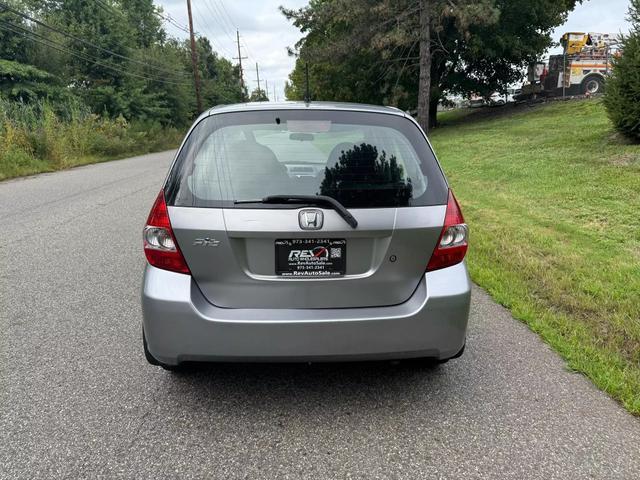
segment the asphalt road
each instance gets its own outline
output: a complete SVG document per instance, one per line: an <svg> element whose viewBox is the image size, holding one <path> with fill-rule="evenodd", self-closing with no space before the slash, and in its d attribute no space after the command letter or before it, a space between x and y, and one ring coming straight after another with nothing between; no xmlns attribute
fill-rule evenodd
<svg viewBox="0 0 640 480"><path fill-rule="evenodd" d="M139 293L144 258L141 247L140 231L172 155L164 153L0 183L0 478L291 478L390 478L636 479L640 478L640 420L631 416L582 376L568 372L563 361L525 327L479 289L475 289L467 350L462 358L433 370L400 364L246 365L203 367L179 376L145 364L141 347Z"/></svg>

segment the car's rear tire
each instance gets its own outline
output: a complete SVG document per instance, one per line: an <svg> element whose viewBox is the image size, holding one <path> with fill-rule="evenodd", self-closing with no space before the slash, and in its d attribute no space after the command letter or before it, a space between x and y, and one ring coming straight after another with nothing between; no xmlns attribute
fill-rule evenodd
<svg viewBox="0 0 640 480"><path fill-rule="evenodd" d="M156 359L150 352L147 345L146 336L143 329L143 346L145 358L150 365L159 366L165 370L174 372L181 371L182 367L180 364L176 365L169 365L161 362Z"/></svg>

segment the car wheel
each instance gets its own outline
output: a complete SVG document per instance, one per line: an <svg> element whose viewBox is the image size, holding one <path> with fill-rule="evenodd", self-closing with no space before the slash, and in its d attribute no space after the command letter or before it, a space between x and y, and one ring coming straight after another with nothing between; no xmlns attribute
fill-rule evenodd
<svg viewBox="0 0 640 480"><path fill-rule="evenodd" d="M592 75L585 78L582 83L582 93L585 94L590 95L602 93L604 89L604 83L602 78L596 75Z"/></svg>
<svg viewBox="0 0 640 480"><path fill-rule="evenodd" d="M155 366L159 366L165 370L175 372L183 370L181 365L170 365L163 363L159 361L152 355L148 349L147 341L146 340L146 336L143 329L143 344L144 354L146 359L148 363Z"/></svg>

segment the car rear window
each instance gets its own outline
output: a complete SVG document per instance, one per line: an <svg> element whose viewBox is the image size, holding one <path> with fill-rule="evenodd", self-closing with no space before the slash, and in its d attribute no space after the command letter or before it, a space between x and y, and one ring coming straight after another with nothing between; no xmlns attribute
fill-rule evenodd
<svg viewBox="0 0 640 480"><path fill-rule="evenodd" d="M269 195L325 195L334 198L348 208L398 207L446 204L447 188L443 175L426 140L414 123L398 115L337 111L274 110L270 111L238 112L212 115L201 120L186 140L170 173L165 189L169 205L201 207L248 207L246 202L257 201ZM252 208L282 208L281 205L250 204Z"/></svg>

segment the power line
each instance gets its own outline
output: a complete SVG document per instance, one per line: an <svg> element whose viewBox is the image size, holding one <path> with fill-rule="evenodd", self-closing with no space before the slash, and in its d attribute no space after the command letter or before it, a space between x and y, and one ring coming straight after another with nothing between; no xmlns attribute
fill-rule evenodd
<svg viewBox="0 0 640 480"><path fill-rule="evenodd" d="M210 37L206 37L218 50L220 52L224 52L225 55L231 57L234 55L228 51L222 44L218 43L215 39L215 35L211 35ZM207 16L202 14L197 4L194 4L194 12L199 19L201 26L208 26L208 22L206 20Z"/></svg>
<svg viewBox="0 0 640 480"><path fill-rule="evenodd" d="M218 14L221 21L224 25L225 29L227 28L231 31L239 27L231 22L224 13L220 7L218 3L213 0L206 0L206 2L210 4L215 10Z"/></svg>
<svg viewBox="0 0 640 480"><path fill-rule="evenodd" d="M62 35L75 41L79 42L116 57L156 70L160 72L178 77L183 77L186 76L182 73L167 70L145 62L117 53L71 34L61 29L54 27L21 12L13 8L9 5L3 2L0 2L0 7L34 23Z"/></svg>
<svg viewBox="0 0 640 480"><path fill-rule="evenodd" d="M155 77L150 77L138 74L109 65L101 62L82 53L70 49L57 42L22 27L0 19L0 29L18 34L35 42L56 50L76 57L89 62L118 72L130 76L143 79L167 84L182 85L189 85L185 82L178 82Z"/></svg>
<svg viewBox="0 0 640 480"><path fill-rule="evenodd" d="M177 82L156 77L150 77L130 72L101 62L84 54L65 47L63 44L47 38L41 35L19 26L6 21L0 20L0 23L5 24L4 30L13 32L31 40L64 53L68 54L89 62L130 76L157 82L170 84L183 85L189 85L184 82Z"/></svg>
<svg viewBox="0 0 640 480"><path fill-rule="evenodd" d="M242 39L242 45L246 52L248 57L253 61L256 62L257 60L251 53L244 39Z"/></svg>
<svg viewBox="0 0 640 480"><path fill-rule="evenodd" d="M214 14L214 19L222 29L223 33L228 36L233 43L234 41L226 26L230 27L231 31L239 29L229 14L225 6L223 1L216 2L215 0L206 0L205 4L212 14ZM243 36L242 42L247 54L253 61L258 61L252 54L246 43L246 41ZM218 13L215 16L213 9ZM219 17L220 21L217 20Z"/></svg>
<svg viewBox="0 0 640 480"><path fill-rule="evenodd" d="M112 14L118 14L116 15L120 17L123 18L126 17L118 10L114 8L114 7L103 0L94 0L99 6L103 10Z"/></svg>
<svg viewBox="0 0 640 480"><path fill-rule="evenodd" d="M181 24L170 15L166 13L166 16L161 13L157 11L154 12L155 15L176 28L186 33L189 33L188 27Z"/></svg>
<svg viewBox="0 0 640 480"><path fill-rule="evenodd" d="M233 54L229 53L229 51L219 42L215 39L216 37L212 30L209 27L209 32L212 33L211 38L210 37L211 42L216 44L219 49L224 51L229 57L233 57ZM230 36L228 32L224 31L224 32L231 43L235 43L235 40ZM218 26L220 26L216 18L217 18L214 13L211 18L215 21ZM208 3L204 3L205 7L211 12L211 9ZM204 19L208 17L207 15L199 15ZM209 22L204 21L202 23L208 26Z"/></svg>
<svg viewBox="0 0 640 480"><path fill-rule="evenodd" d="M181 31L188 34L190 33L188 26L184 25L179 22L167 12L162 12L154 8L153 14L167 23ZM120 17L125 17L123 13L116 9L112 6L107 4L104 0L94 0L102 9L111 13L116 14ZM219 53L226 55L231 58L234 55L228 50L223 45L216 41L214 37L205 37L215 46ZM197 4L193 4L195 14L201 15L197 8ZM204 37L204 36L194 29L194 35L197 37ZM232 38L231 42L235 42Z"/></svg>
<svg viewBox="0 0 640 480"><path fill-rule="evenodd" d="M236 27L232 26L230 31L225 23L225 18L217 7L215 3L211 2L211 0L208 0L203 3L212 14L212 17L216 23L220 26L224 34L233 42L232 33Z"/></svg>
<svg viewBox="0 0 640 480"><path fill-rule="evenodd" d="M211 15L211 19L215 22L219 29L232 43L236 43L237 40L233 38L233 29L237 32L238 28L234 26L233 22L227 20L223 11L219 7L216 3L211 0L207 0L206 2L203 2L205 6ZM227 50L223 48L225 51ZM229 27L231 30L230 32Z"/></svg>
<svg viewBox="0 0 640 480"><path fill-rule="evenodd" d="M234 27L237 28L237 26L230 15L229 14L222 0L220 0L219 4L222 8L224 12L224 13L229 20L230 24Z"/></svg>
<svg viewBox="0 0 640 480"><path fill-rule="evenodd" d="M91 63L117 72L125 75L146 80L165 84L180 85L186 86L191 84L188 82L178 82L155 77L149 77L118 68L112 65L106 64L77 51L66 47L62 44L53 40L49 39L42 35L15 24L0 19L0 30L8 31L22 36L30 40L66 54L70 55ZM217 96L223 100L232 103L237 102L237 99L229 97L223 94L218 92Z"/></svg>
<svg viewBox="0 0 640 480"><path fill-rule="evenodd" d="M188 27L180 23L176 20L168 13L163 14L159 9L159 7L154 7L153 14L165 22L182 31L186 33L189 33ZM121 18L125 18L125 15L120 11L108 3L104 0L93 0L101 9Z"/></svg>

